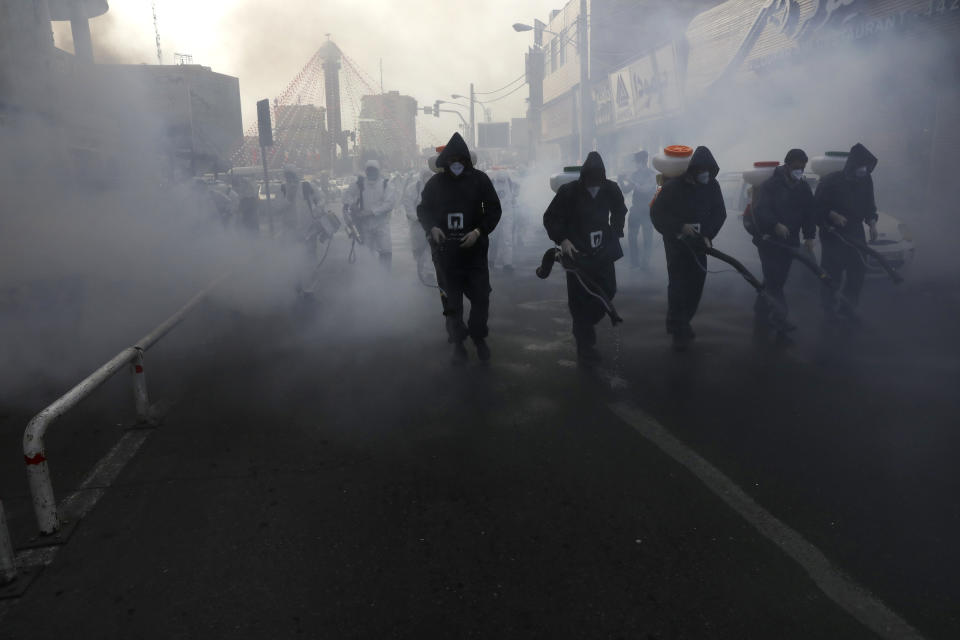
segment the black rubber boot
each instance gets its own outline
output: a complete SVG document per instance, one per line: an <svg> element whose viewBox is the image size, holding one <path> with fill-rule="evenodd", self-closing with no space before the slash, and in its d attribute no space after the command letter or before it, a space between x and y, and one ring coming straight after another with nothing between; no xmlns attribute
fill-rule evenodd
<svg viewBox="0 0 960 640"><path fill-rule="evenodd" d="M491 351L484 338L480 338L478 339L474 339L474 343L476 347L478 357L481 362L486 363L491 359Z"/></svg>
<svg viewBox="0 0 960 640"><path fill-rule="evenodd" d="M578 347L577 350L577 359L579 364L586 366L594 366L600 364L602 361L602 356L595 346Z"/></svg>

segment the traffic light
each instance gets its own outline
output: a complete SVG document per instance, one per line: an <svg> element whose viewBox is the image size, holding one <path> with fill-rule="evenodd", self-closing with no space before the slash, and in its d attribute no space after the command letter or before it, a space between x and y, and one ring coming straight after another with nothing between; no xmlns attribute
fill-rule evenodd
<svg viewBox="0 0 960 640"><path fill-rule="evenodd" d="M434 117L439 117L440 109L440 101L438 100L434 102L433 113Z"/></svg>

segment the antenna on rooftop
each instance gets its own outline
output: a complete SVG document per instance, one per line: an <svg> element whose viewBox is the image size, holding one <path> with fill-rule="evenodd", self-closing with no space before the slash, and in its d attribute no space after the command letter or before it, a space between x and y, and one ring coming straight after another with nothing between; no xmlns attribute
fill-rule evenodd
<svg viewBox="0 0 960 640"><path fill-rule="evenodd" d="M162 51L156 9L156 1L151 3L153 18L153 22L155 33L156 48L158 65L162 65Z"/></svg>

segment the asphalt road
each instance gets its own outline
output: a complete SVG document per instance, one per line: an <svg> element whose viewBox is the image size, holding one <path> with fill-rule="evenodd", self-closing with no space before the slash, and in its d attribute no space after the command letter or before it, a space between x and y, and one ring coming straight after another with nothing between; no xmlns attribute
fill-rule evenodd
<svg viewBox="0 0 960 640"><path fill-rule="evenodd" d="M863 298L866 328L842 342L819 330L814 294L797 277L790 292L800 333L790 350L752 342L750 289L734 273L711 274L690 352L673 354L663 331L665 275L619 269L618 307L627 322L617 331L601 324L602 370L588 373L575 367L562 275L541 282L531 274L540 246L527 247L512 278L495 271L491 324L492 365L451 368L436 293L415 281L409 256L398 246L394 274L385 277L369 255L348 266L341 243L332 250L316 303L251 312L220 301L207 307L148 358L152 394L173 400L172 410L23 598L0 606L1 637L194 638L395 638L870 638L879 636L830 598L796 561L680 464L612 410L624 401L644 412L828 558L834 567L930 639L960 637L960 556L954 543L960 534L959 481L955 469L960 354L952 340L960 299L956 282L910 282L900 289L871 281ZM100 392L50 444L56 485L65 496L121 432L126 389L119 383ZM4 467L5 499L17 542L29 536L31 519L21 470ZM11 447L25 409L0 421L5 462Z"/></svg>

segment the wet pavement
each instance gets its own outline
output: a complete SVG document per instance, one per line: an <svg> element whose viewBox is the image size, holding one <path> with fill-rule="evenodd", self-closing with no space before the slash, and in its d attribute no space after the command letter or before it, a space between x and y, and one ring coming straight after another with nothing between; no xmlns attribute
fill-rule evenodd
<svg viewBox="0 0 960 640"><path fill-rule="evenodd" d="M619 262L621 329L600 325L601 370L589 372L575 367L562 273L541 282L531 274L541 246L526 247L514 276L494 272L489 367L478 364L472 347L467 367L451 368L436 293L416 282L409 257L398 247L393 275L385 278L369 255L349 266L336 246L317 301L254 314L210 304L149 358L151 393L175 401L166 418L22 599L0 603L3 638L74 637L397 638L413 637L512 638L879 638L826 595L805 570L691 473L613 412L612 405L628 401L717 468L767 511L821 550L834 566L930 639L960 635L960 559L952 543L960 533L955 464L960 355L947 341L957 316L956 289L869 284L863 302L868 325L845 343L820 332L814 295L798 277L790 292L800 332L790 350L753 342L750 291L737 274L711 274L690 352L673 354L663 331L665 275L631 270ZM108 388L50 442L55 485L63 497L119 434L126 388ZM16 543L31 533L25 481L5 465L1 476ZM0 432L8 450L21 417L7 415ZM107 431L78 445L81 429Z"/></svg>

